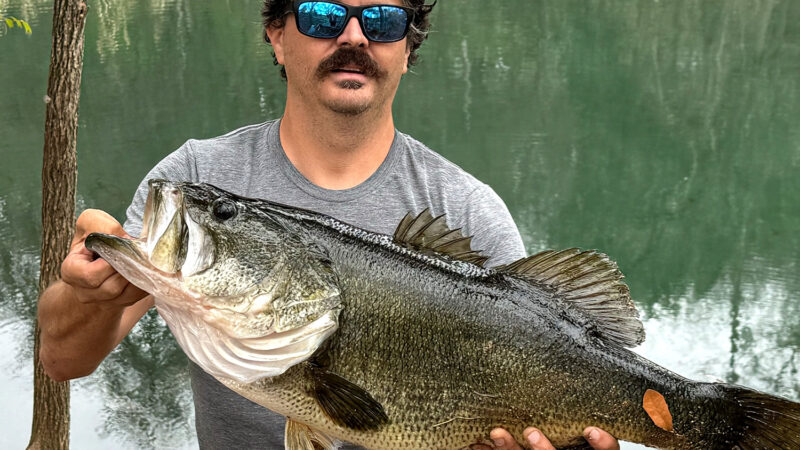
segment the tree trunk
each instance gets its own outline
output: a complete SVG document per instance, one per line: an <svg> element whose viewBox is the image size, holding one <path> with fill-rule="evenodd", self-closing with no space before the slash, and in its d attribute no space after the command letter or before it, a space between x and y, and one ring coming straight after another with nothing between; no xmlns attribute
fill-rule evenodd
<svg viewBox="0 0 800 450"><path fill-rule="evenodd" d="M76 146L80 81L83 63L84 29L87 6L83 0L54 0L51 59L48 82L42 178L42 248L39 283L39 294L59 276L61 262L66 256L74 230L75 212L75 197L77 177ZM54 382L44 372L38 357L39 349L39 327L37 322L35 332L34 355L34 404L32 430L28 449L67 449L69 445L69 382Z"/></svg>

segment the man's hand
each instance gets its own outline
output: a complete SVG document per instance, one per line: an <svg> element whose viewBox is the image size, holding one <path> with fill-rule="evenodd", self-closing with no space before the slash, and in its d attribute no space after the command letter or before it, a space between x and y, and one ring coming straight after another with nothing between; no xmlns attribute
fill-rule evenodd
<svg viewBox="0 0 800 450"><path fill-rule="evenodd" d="M597 450L617 450L620 448L617 440L612 436L606 432L596 427L587 427L583 433L584 437L591 446L593 448ZM501 428L496 428L491 432L490 436L498 450L523 450L514 439L509 432ZM555 448L545 436L536 428L530 427L525 430L523 434L533 450L554 450Z"/></svg>
<svg viewBox="0 0 800 450"><path fill-rule="evenodd" d="M61 267L61 279L51 284L40 297L38 305L38 319L41 329L41 344L39 357L47 374L55 380L62 381L87 375L93 371L108 354L125 336L153 304L153 299L125 279L105 261L98 258L84 246L84 240L92 231L121 236L127 236L121 226L113 217L99 210L87 210L82 213L78 219L70 250Z"/></svg>
<svg viewBox="0 0 800 450"><path fill-rule="evenodd" d="M90 209L83 212L79 217L76 223L76 231L72 241L70 251L61 266L61 274L62 280L73 288L76 299L80 302L86 304L92 303L99 307L120 309L135 303L147 294L129 282L104 260L96 257L96 255L85 247L84 240L91 232L98 232L125 237L129 237L118 222L111 215L99 210Z"/></svg>

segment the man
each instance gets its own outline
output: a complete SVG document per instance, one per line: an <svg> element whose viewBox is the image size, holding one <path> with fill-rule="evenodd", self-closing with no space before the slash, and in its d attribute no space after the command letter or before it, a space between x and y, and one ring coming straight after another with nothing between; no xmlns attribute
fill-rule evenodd
<svg viewBox="0 0 800 450"><path fill-rule="evenodd" d="M431 6L423 6L423 0L389 0L387 4L363 9L368 1L350 0L345 3L264 1L265 38L273 47L275 60L287 82L287 104L281 119L239 129L220 137L203 141L191 140L159 163L144 179L128 209L125 229L104 212L89 210L79 216L70 254L62 264L62 279L48 288L38 303L43 342L40 357L50 377L60 380L89 375L153 304L153 300L84 248L83 239L91 232L139 235L148 178L209 182L243 196L264 198L315 210L373 231L390 233L405 213L430 208L434 214L447 213L449 224L475 236L474 245L493 257L488 264L501 264L525 256L521 238L504 204L491 189L410 137L394 129L391 107L401 77L416 60L416 51L425 38ZM284 419L242 398L191 364L198 437L201 448L281 448ZM499 448L519 448L506 431L498 429L491 434ZM594 428L599 435L592 443L598 448L616 448L616 440ZM526 433L534 448L550 448L548 440L535 431Z"/></svg>

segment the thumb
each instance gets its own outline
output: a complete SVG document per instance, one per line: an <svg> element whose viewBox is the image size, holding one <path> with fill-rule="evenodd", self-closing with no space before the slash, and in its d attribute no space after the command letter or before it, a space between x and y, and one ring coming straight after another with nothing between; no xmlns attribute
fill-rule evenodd
<svg viewBox="0 0 800 450"><path fill-rule="evenodd" d="M584 436L592 448L596 450L619 450L620 448L618 441L610 434L596 427L587 427L584 431Z"/></svg>
<svg viewBox="0 0 800 450"><path fill-rule="evenodd" d="M95 209L87 209L80 214L76 222L75 238L73 242L79 241L83 241L87 235L93 232L97 232L121 236L125 236L126 234L121 225L113 216L103 211Z"/></svg>

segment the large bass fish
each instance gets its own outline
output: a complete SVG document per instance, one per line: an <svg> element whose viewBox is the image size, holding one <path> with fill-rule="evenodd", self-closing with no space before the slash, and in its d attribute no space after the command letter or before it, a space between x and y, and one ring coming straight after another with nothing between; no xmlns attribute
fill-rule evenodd
<svg viewBox="0 0 800 450"><path fill-rule="evenodd" d="M317 213L267 201L243 198L206 184L174 183L151 180L141 239L130 240L96 233L86 238L86 246L101 255L127 279L155 296L157 307L189 358L234 391L287 417L286 449L334 448L339 440L375 449L458 449L489 441L489 432L498 425L507 428L521 443L524 427L535 425L558 447L586 445L580 433L587 426L599 426L621 439L661 448L686 449L800 449L800 404L733 384L691 382L625 349L644 341L643 327L617 266L601 253L580 250L548 251L493 269L483 267L486 258L469 248L469 238L447 228L444 218L425 213L403 219L393 237L369 232Z"/></svg>

